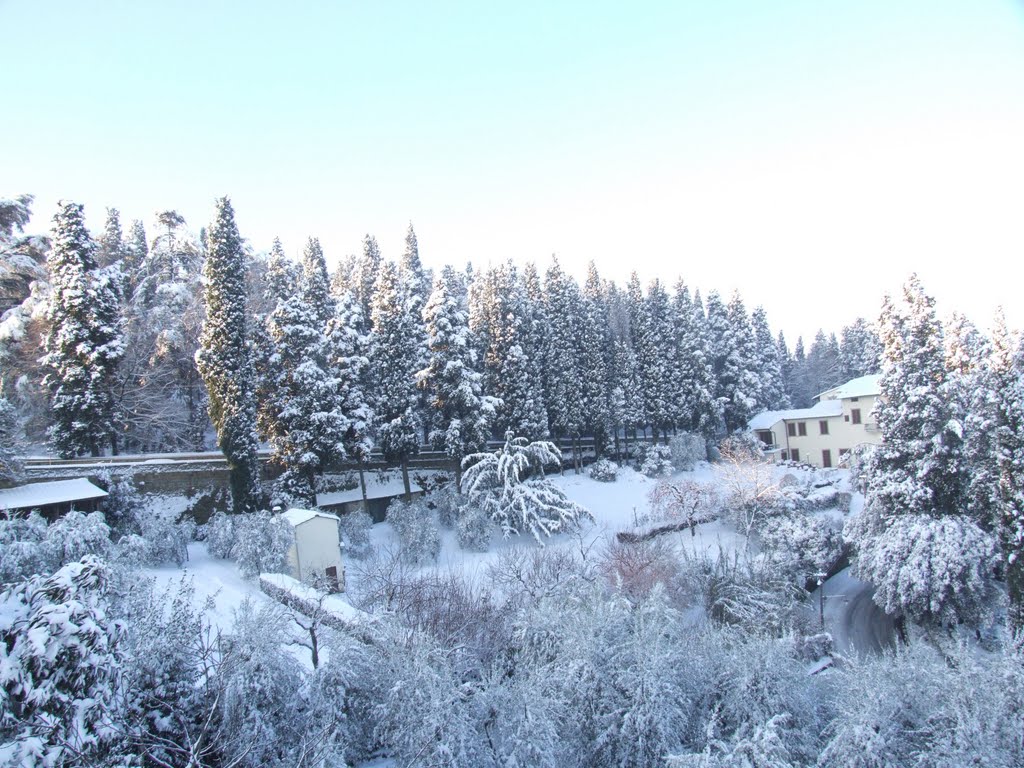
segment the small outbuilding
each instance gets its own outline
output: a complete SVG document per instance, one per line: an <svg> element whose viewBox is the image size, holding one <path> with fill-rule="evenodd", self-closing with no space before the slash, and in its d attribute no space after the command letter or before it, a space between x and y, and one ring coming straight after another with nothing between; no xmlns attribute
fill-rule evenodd
<svg viewBox="0 0 1024 768"><path fill-rule="evenodd" d="M107 492L96 486L86 478L74 478L76 479L31 483L0 490L0 511L26 514L33 510L37 510L49 520L53 520L74 509L83 512L95 511L99 502L108 496Z"/></svg>
<svg viewBox="0 0 1024 768"><path fill-rule="evenodd" d="M384 522L387 508L393 499L404 497L405 490L401 479L393 479L380 483L377 478L370 476L366 483L366 496L368 512L375 523ZM363 497L361 488L357 487L349 490L323 493L317 493L317 508L329 510L344 514L363 509ZM425 491L419 485L411 483L411 497L416 498L421 497Z"/></svg>
<svg viewBox="0 0 1024 768"><path fill-rule="evenodd" d="M293 577L304 583L325 579L331 591L337 592L344 591L344 568L341 555L339 519L336 515L318 511L296 508L292 508L282 513L282 517L294 531L294 541L289 550L288 557Z"/></svg>

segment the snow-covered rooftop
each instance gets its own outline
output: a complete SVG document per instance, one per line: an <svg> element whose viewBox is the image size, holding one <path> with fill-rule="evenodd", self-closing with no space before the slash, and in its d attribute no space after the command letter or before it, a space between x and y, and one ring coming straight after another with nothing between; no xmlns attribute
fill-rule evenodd
<svg viewBox="0 0 1024 768"><path fill-rule="evenodd" d="M366 482L367 499L388 498L404 494L404 485L400 477L383 483L372 480ZM349 490L317 494L317 506L328 506L362 500L362 492L358 486ZM422 487L411 482L411 489L413 493L419 493L423 491Z"/></svg>
<svg viewBox="0 0 1024 768"><path fill-rule="evenodd" d="M876 396L880 394L880 374L874 374L853 379L843 384L820 393L817 397L837 400L856 397Z"/></svg>
<svg viewBox="0 0 1024 768"><path fill-rule="evenodd" d="M329 519L336 522L340 519L335 515L328 513L305 509L297 508L291 508L282 513L282 517L290 526L295 527L312 519L319 517Z"/></svg>
<svg viewBox="0 0 1024 768"><path fill-rule="evenodd" d="M56 504L90 500L106 497L107 492L94 485L86 478L34 483L0 490L0 509L15 510L36 508Z"/></svg>
<svg viewBox="0 0 1024 768"><path fill-rule="evenodd" d="M823 400L810 408L760 412L750 420L748 427L751 430L758 430L769 429L779 421L822 418L842 415L842 403L838 400Z"/></svg>

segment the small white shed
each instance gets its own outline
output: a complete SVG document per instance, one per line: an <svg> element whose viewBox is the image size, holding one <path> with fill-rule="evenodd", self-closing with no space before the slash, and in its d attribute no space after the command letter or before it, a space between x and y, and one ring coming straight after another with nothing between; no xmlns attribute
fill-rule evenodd
<svg viewBox="0 0 1024 768"><path fill-rule="evenodd" d="M339 518L332 514L306 509L292 508L282 513L282 517L294 531L294 542L289 551L288 555L293 577L305 583L325 578L333 591L344 591L344 568L341 555L339 528Z"/></svg>

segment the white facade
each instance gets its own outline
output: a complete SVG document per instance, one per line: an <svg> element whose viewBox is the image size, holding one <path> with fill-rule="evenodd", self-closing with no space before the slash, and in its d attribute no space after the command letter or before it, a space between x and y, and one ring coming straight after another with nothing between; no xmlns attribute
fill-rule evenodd
<svg viewBox="0 0 1024 768"><path fill-rule="evenodd" d="M823 467L838 466L850 450L864 444L874 445L881 443L881 434L874 420L873 410L879 395L879 375L859 377L817 395L818 401L812 408L765 412L754 416L749 425L771 454L779 461L797 461Z"/></svg>
<svg viewBox="0 0 1024 768"><path fill-rule="evenodd" d="M293 577L304 583L326 578L327 582L336 581L340 592L344 590L344 568L341 555L339 528L339 518L331 514L310 510L292 508L283 513L282 517L290 526L294 533L294 542L289 550L288 558Z"/></svg>

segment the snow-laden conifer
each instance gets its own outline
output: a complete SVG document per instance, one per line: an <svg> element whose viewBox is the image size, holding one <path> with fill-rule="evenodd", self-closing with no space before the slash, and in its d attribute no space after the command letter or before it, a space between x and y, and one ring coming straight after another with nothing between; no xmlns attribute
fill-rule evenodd
<svg viewBox="0 0 1024 768"><path fill-rule="evenodd" d="M438 277L422 316L428 335L429 365L417 374L418 384L428 395L430 426L429 439L434 447L443 451L456 462L456 484L461 490L461 461L468 454L478 452L485 447L497 403L493 398L482 394L482 376L477 367L476 352L469 329L467 311L463 303L461 277L448 265Z"/></svg>
<svg viewBox="0 0 1024 768"><path fill-rule="evenodd" d="M50 430L51 439L60 456L68 457L89 453L98 457L105 442L117 440L112 429L114 407L113 386L116 369L124 351L122 333L119 321L116 293L109 281L97 274L95 256L96 246L85 226L82 205L62 201L54 218L53 245L47 261L52 291L48 315L51 325L45 344L47 353L44 362L50 372L46 378L50 388L54 422Z"/></svg>
<svg viewBox="0 0 1024 768"><path fill-rule="evenodd" d="M567 497L561 490L543 477L544 466L561 463L561 453L554 444L546 441L529 442L524 438L514 437L509 431L502 448L495 452L473 454L464 459L464 486L472 503L479 505L500 528L505 537L527 531L542 545L543 539L578 524L583 519L591 519L590 513Z"/></svg>
<svg viewBox="0 0 1024 768"><path fill-rule="evenodd" d="M384 264L375 286L372 304L372 361L374 368L374 408L376 419L378 444L382 453L388 461L401 465L407 500L412 493L408 474L408 459L419 451L420 423L416 414L416 399L415 376L419 354L417 327L421 321L412 313L415 305L396 265L389 261Z"/></svg>
<svg viewBox="0 0 1024 768"><path fill-rule="evenodd" d="M207 233L208 253L203 268L206 315L195 360L209 395L209 413L229 468L234 512L250 511L256 506L259 486L259 469L257 459L255 377L249 347L245 284L245 255L230 201L226 197L217 200L216 215Z"/></svg>

